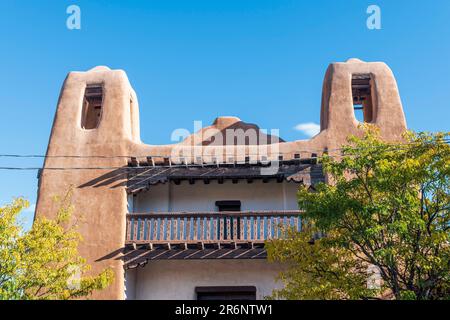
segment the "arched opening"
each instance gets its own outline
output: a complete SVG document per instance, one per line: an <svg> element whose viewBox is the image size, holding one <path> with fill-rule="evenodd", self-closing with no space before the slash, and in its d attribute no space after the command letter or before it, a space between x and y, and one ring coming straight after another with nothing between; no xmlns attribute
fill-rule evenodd
<svg viewBox="0 0 450 320"><path fill-rule="evenodd" d="M97 128L99 124L101 117L102 113L103 95L103 86L100 84L86 86L83 102L81 125L82 128L88 130Z"/></svg>
<svg viewBox="0 0 450 320"><path fill-rule="evenodd" d="M361 122L372 122L373 118L373 111L372 86L373 80L371 74L353 74L352 77L351 88L352 86L352 94L354 113L356 119Z"/></svg>

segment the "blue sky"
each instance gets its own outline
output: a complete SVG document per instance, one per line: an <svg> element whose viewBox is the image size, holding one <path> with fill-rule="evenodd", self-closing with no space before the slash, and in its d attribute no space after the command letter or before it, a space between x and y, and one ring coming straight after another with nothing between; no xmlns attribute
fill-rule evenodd
<svg viewBox="0 0 450 320"><path fill-rule="evenodd" d="M141 136L144 142L152 144L169 143L172 130L178 128L193 129L193 120L201 120L206 125L220 115L234 115L267 129L278 128L284 140L305 139L307 135L293 128L300 123L318 123L323 75L329 63L355 57L368 61L386 61L396 75L408 124L413 130L440 131L449 130L450 106L450 0L417 1L405 0L385 1L378 0L312 1L220 0L101 1L60 0L20 1L1 0L0 5L0 67L0 113L2 121L0 128L0 153L45 154L60 88L67 73L72 70L87 70L98 64L125 70L138 95L140 106ZM23 196L35 203L37 187L36 171L0 171L0 204L10 201L13 196ZM381 7L382 30L369 30L366 26L366 9L371 3ZM66 29L66 8L73 3L81 8L81 30ZM40 159L0 159L0 165L34 166L42 164ZM31 222L31 210L23 216Z"/></svg>

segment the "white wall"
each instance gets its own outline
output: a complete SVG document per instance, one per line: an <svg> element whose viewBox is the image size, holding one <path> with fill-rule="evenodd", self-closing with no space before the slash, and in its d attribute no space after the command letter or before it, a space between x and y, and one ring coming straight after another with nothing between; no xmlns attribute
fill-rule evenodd
<svg viewBox="0 0 450 320"><path fill-rule="evenodd" d="M211 181L210 184L204 184L201 180L192 185L186 181L182 181L179 186L172 183L161 184L150 186L150 191L139 193L134 199L134 212L151 212L157 211L161 212L176 211L218 211L214 203L218 200L240 200L242 205L241 210L298 210L296 196L297 190L299 185L292 182L286 182L278 183L274 180L264 184L261 180L256 180L250 184L245 181L239 181L236 185L227 180L222 185L215 181Z"/></svg>
<svg viewBox="0 0 450 320"><path fill-rule="evenodd" d="M271 294L273 289L282 287L281 282L276 281L276 277L283 268L280 264L268 263L267 260L231 260L157 260L151 261L144 267L126 271L127 275L127 279L135 278L135 292L127 295L127 299L140 299L159 300L163 299L180 300L189 300L196 299L195 287L200 286L256 286L256 291L257 299L262 299L266 296Z"/></svg>
<svg viewBox="0 0 450 320"><path fill-rule="evenodd" d="M145 267L126 271L126 293L127 299L196 299L195 286L255 286L257 290L257 299L262 299L271 293L273 289L281 286L275 279L281 269L280 265L270 263L266 260L214 260L160 260L150 261ZM148 191L129 198L129 210L136 212L163 212L186 211L194 212L205 211L218 211L214 203L219 200L241 200L241 210L297 210L297 204L296 195L299 184L294 183L270 181L266 184L257 179L250 184L245 181L239 181L236 185L227 180L222 184L212 180L209 185L200 180L191 185L185 180L179 185L171 183L152 185Z"/></svg>
<svg viewBox="0 0 450 320"><path fill-rule="evenodd" d="M125 299L129 300L133 300L136 299L135 292L136 294L136 286L135 288L136 280L136 276L137 274L136 269L132 269L125 271Z"/></svg>

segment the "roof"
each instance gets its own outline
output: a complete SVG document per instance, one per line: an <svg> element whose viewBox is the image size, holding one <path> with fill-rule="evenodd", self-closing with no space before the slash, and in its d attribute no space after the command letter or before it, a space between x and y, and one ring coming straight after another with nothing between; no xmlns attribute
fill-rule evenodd
<svg viewBox="0 0 450 320"><path fill-rule="evenodd" d="M286 141L275 135L268 134L256 124L247 123L236 117L223 116L215 119L212 125L202 128L196 132L188 136L185 140L181 142L182 145L199 146L220 146L265 145L273 144Z"/></svg>
<svg viewBox="0 0 450 320"><path fill-rule="evenodd" d="M134 248L126 247L122 259L123 260L125 269L132 269L139 266L144 267L150 260L195 260L218 259L267 259L267 253L263 243L253 243L249 242L247 243L237 244L233 243L218 245L217 244L213 247L190 246L188 247L161 247L151 250L150 250L144 246Z"/></svg>
<svg viewBox="0 0 450 320"><path fill-rule="evenodd" d="M218 164L191 165L157 166L152 166L128 168L128 172L127 187L128 193L137 193L148 189L153 185L164 183L171 181L178 185L182 180L186 180L193 184L196 181L201 180L208 184L212 180L216 180L221 184L225 179L232 180L235 184L239 180L247 180L250 184L254 180L261 180L265 182L272 180L279 182L285 181L299 183L309 186L325 181L321 165L310 159L294 160L276 162L277 166L271 167L266 163L259 162L252 164L248 163Z"/></svg>

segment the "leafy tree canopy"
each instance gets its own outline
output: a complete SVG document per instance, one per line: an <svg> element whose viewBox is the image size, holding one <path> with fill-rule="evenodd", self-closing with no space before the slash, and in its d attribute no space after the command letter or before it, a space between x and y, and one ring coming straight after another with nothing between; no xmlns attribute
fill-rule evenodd
<svg viewBox="0 0 450 320"><path fill-rule="evenodd" d="M298 193L299 207L304 210L304 227L301 233L290 232L289 240L278 240L268 244L269 257L273 260L287 262L289 267L280 275L286 285L284 289L275 292L274 297L292 299L355 299L389 297L399 299L450 299L450 147L448 143L449 133L419 133L407 132L401 144L384 142L380 137L379 130L371 125L364 125L363 137L350 137L340 156L325 155L321 161L330 183L317 185L313 191L301 187Z"/></svg>
<svg viewBox="0 0 450 320"><path fill-rule="evenodd" d="M70 223L73 209L70 203L70 191L65 197L56 199L61 205L55 220L43 219L35 220L31 230L25 232L18 221L18 216L21 211L28 206L28 202L21 198L16 199L10 204L0 208L0 299L67 299L87 297L95 290L105 289L111 283L113 276L112 271L108 269L103 270L100 274L93 276L85 276L90 267L83 258L79 256L77 248L81 238L76 225Z"/></svg>

